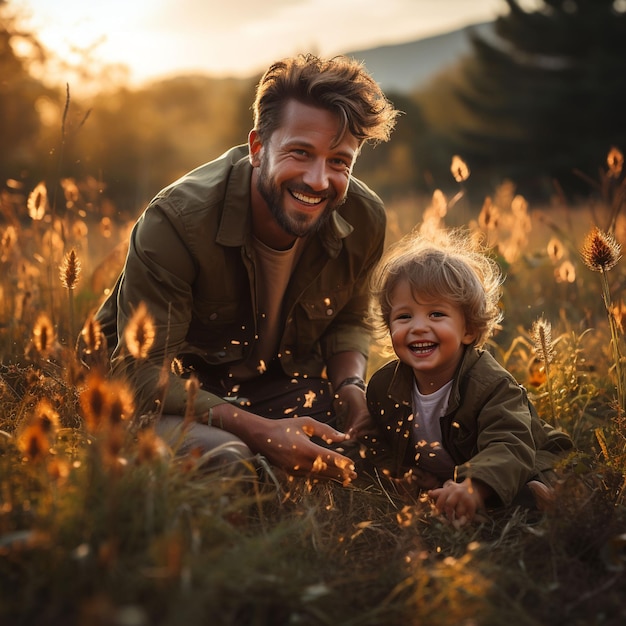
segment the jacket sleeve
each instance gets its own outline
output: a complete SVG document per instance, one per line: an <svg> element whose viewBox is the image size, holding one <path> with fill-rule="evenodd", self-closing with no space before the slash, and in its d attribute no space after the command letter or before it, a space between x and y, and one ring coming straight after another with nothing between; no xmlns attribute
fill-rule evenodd
<svg viewBox="0 0 626 626"><path fill-rule="evenodd" d="M479 405L475 436L476 442L464 444L462 437L457 442L457 450L467 445L472 447L474 451L466 450L466 457L470 459L456 467L456 479L460 481L468 477L479 480L488 485L505 505L510 504L524 484L530 479L534 472L536 451L532 431L531 414L525 390L512 379L508 377L503 377L485 388L479 397L467 398L468 402Z"/></svg>
<svg viewBox="0 0 626 626"><path fill-rule="evenodd" d="M194 261L182 238L182 226L174 224L157 204L152 204L139 219L131 234L129 250L117 295L117 344L112 355L112 374L127 378L134 388L137 411L143 413L158 410L165 414L184 415L186 406L185 381L170 372L171 359L184 344L192 314L193 299L192 286L196 270ZM142 301L154 323L155 337L147 358L135 360L129 353L124 333L133 314ZM200 415L216 404L223 402L221 398L200 390L196 398L195 413Z"/></svg>
<svg viewBox="0 0 626 626"><path fill-rule="evenodd" d="M368 321L370 290L370 278L374 268L382 256L384 245L386 222L384 209L370 212L371 218L366 225L360 228L366 232L360 232L353 246L354 250L347 262L358 265L353 291L350 299L326 331L322 340L322 350L325 360L334 354L346 351L360 351L364 356L368 357L371 340L371 326Z"/></svg>

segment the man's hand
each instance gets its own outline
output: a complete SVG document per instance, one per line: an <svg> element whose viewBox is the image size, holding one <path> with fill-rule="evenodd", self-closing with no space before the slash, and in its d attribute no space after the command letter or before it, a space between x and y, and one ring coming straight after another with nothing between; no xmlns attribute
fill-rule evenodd
<svg viewBox="0 0 626 626"><path fill-rule="evenodd" d="M349 435L340 432L310 417L300 417L268 420L265 439L253 445L272 463L294 474L312 474L320 477L338 480L345 484L357 477L352 460L338 453L312 442L310 437L319 437L328 444L343 442L349 439Z"/></svg>
<svg viewBox="0 0 626 626"><path fill-rule="evenodd" d="M353 439L362 438L366 435L371 435L376 433L376 427L367 407L365 392L356 385L344 385L336 394L336 411L337 415L342 417L344 431Z"/></svg>
<svg viewBox="0 0 626 626"><path fill-rule="evenodd" d="M474 519L477 513L483 509L485 501L492 491L483 483L466 478L462 483L457 483L452 480L446 481L441 488L429 490L428 495L433 501L438 512L445 515L448 519L456 525L461 526Z"/></svg>
<svg viewBox="0 0 626 626"><path fill-rule="evenodd" d="M353 462L347 457L316 443L310 439L317 436L328 444L339 443L349 440L349 436L308 416L293 418L269 419L247 411L229 403L216 405L211 411L211 423L239 437L253 452L262 454L272 464L294 474L309 474L324 478L334 479L346 484L357 477Z"/></svg>

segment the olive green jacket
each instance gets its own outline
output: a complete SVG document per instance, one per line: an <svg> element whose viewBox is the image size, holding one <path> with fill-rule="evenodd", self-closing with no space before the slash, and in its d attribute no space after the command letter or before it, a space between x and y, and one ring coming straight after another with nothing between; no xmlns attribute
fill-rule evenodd
<svg viewBox="0 0 626 626"><path fill-rule="evenodd" d="M177 356L217 369L241 362L252 347L256 333L255 253L251 241L251 216L250 195L252 167L249 162L247 146L238 146L186 175L157 194L133 227L126 264L113 290L97 313L112 351L112 372L132 379L141 413L157 409L155 402L163 386L161 371ZM278 358L287 375L321 376L328 357L343 351L358 351L368 356L370 335L367 319L369 274L382 254L385 232L385 213L381 199L354 177L350 182L346 201L318 232L309 236L287 289L283 304L284 325ZM124 341L124 330L133 312L143 300L156 325L156 337L147 359L135 361L129 357ZM170 373L161 410L168 414L184 415L186 399L184 381ZM194 405L197 416L224 400L201 390Z"/></svg>
<svg viewBox="0 0 626 626"><path fill-rule="evenodd" d="M455 462L455 475L450 477L459 482L469 477L479 480L491 487L503 504L509 505L525 483L555 466L561 452L572 448L572 442L566 434L553 428L538 416L524 389L489 353L470 346L466 350L455 377L445 415L441 419L442 445ZM412 369L398 360L387 364L373 374L367 388L368 406L383 438L389 446L394 472L398 477L415 464L416 449L411 449L412 409L411 402L414 377Z"/></svg>

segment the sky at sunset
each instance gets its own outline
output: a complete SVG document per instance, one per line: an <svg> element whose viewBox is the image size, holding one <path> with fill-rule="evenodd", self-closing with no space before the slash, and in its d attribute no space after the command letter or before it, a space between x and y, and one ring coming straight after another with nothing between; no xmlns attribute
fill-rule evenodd
<svg viewBox="0 0 626 626"><path fill-rule="evenodd" d="M300 52L313 52L323 56L392 43L399 43L449 31L469 24L490 20L507 10L505 0L106 0L9 0L10 5L17 9L45 46L65 59L72 60L72 49L90 50L90 57L100 63L125 65L129 68L128 81L136 86L148 80L179 74L198 72L216 75L248 76L262 70L273 60Z"/></svg>

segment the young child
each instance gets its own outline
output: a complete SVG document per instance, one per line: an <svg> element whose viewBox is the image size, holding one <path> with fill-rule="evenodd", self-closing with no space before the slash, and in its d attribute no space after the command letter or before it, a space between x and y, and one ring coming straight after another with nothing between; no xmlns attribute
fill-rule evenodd
<svg viewBox="0 0 626 626"><path fill-rule="evenodd" d="M487 505L511 505L532 480L531 491L548 491L542 484L542 474L551 470L564 452L572 447L571 439L539 418L525 391L491 354L481 349L502 317L499 302L503 278L497 265L468 234L455 230L428 238L413 234L390 248L378 267L373 286L374 309L381 329L389 335L397 359L385 365L373 374L367 388L368 407L382 437L390 449L393 473L398 477L410 475L420 489L427 489L438 511L462 525Z"/></svg>

